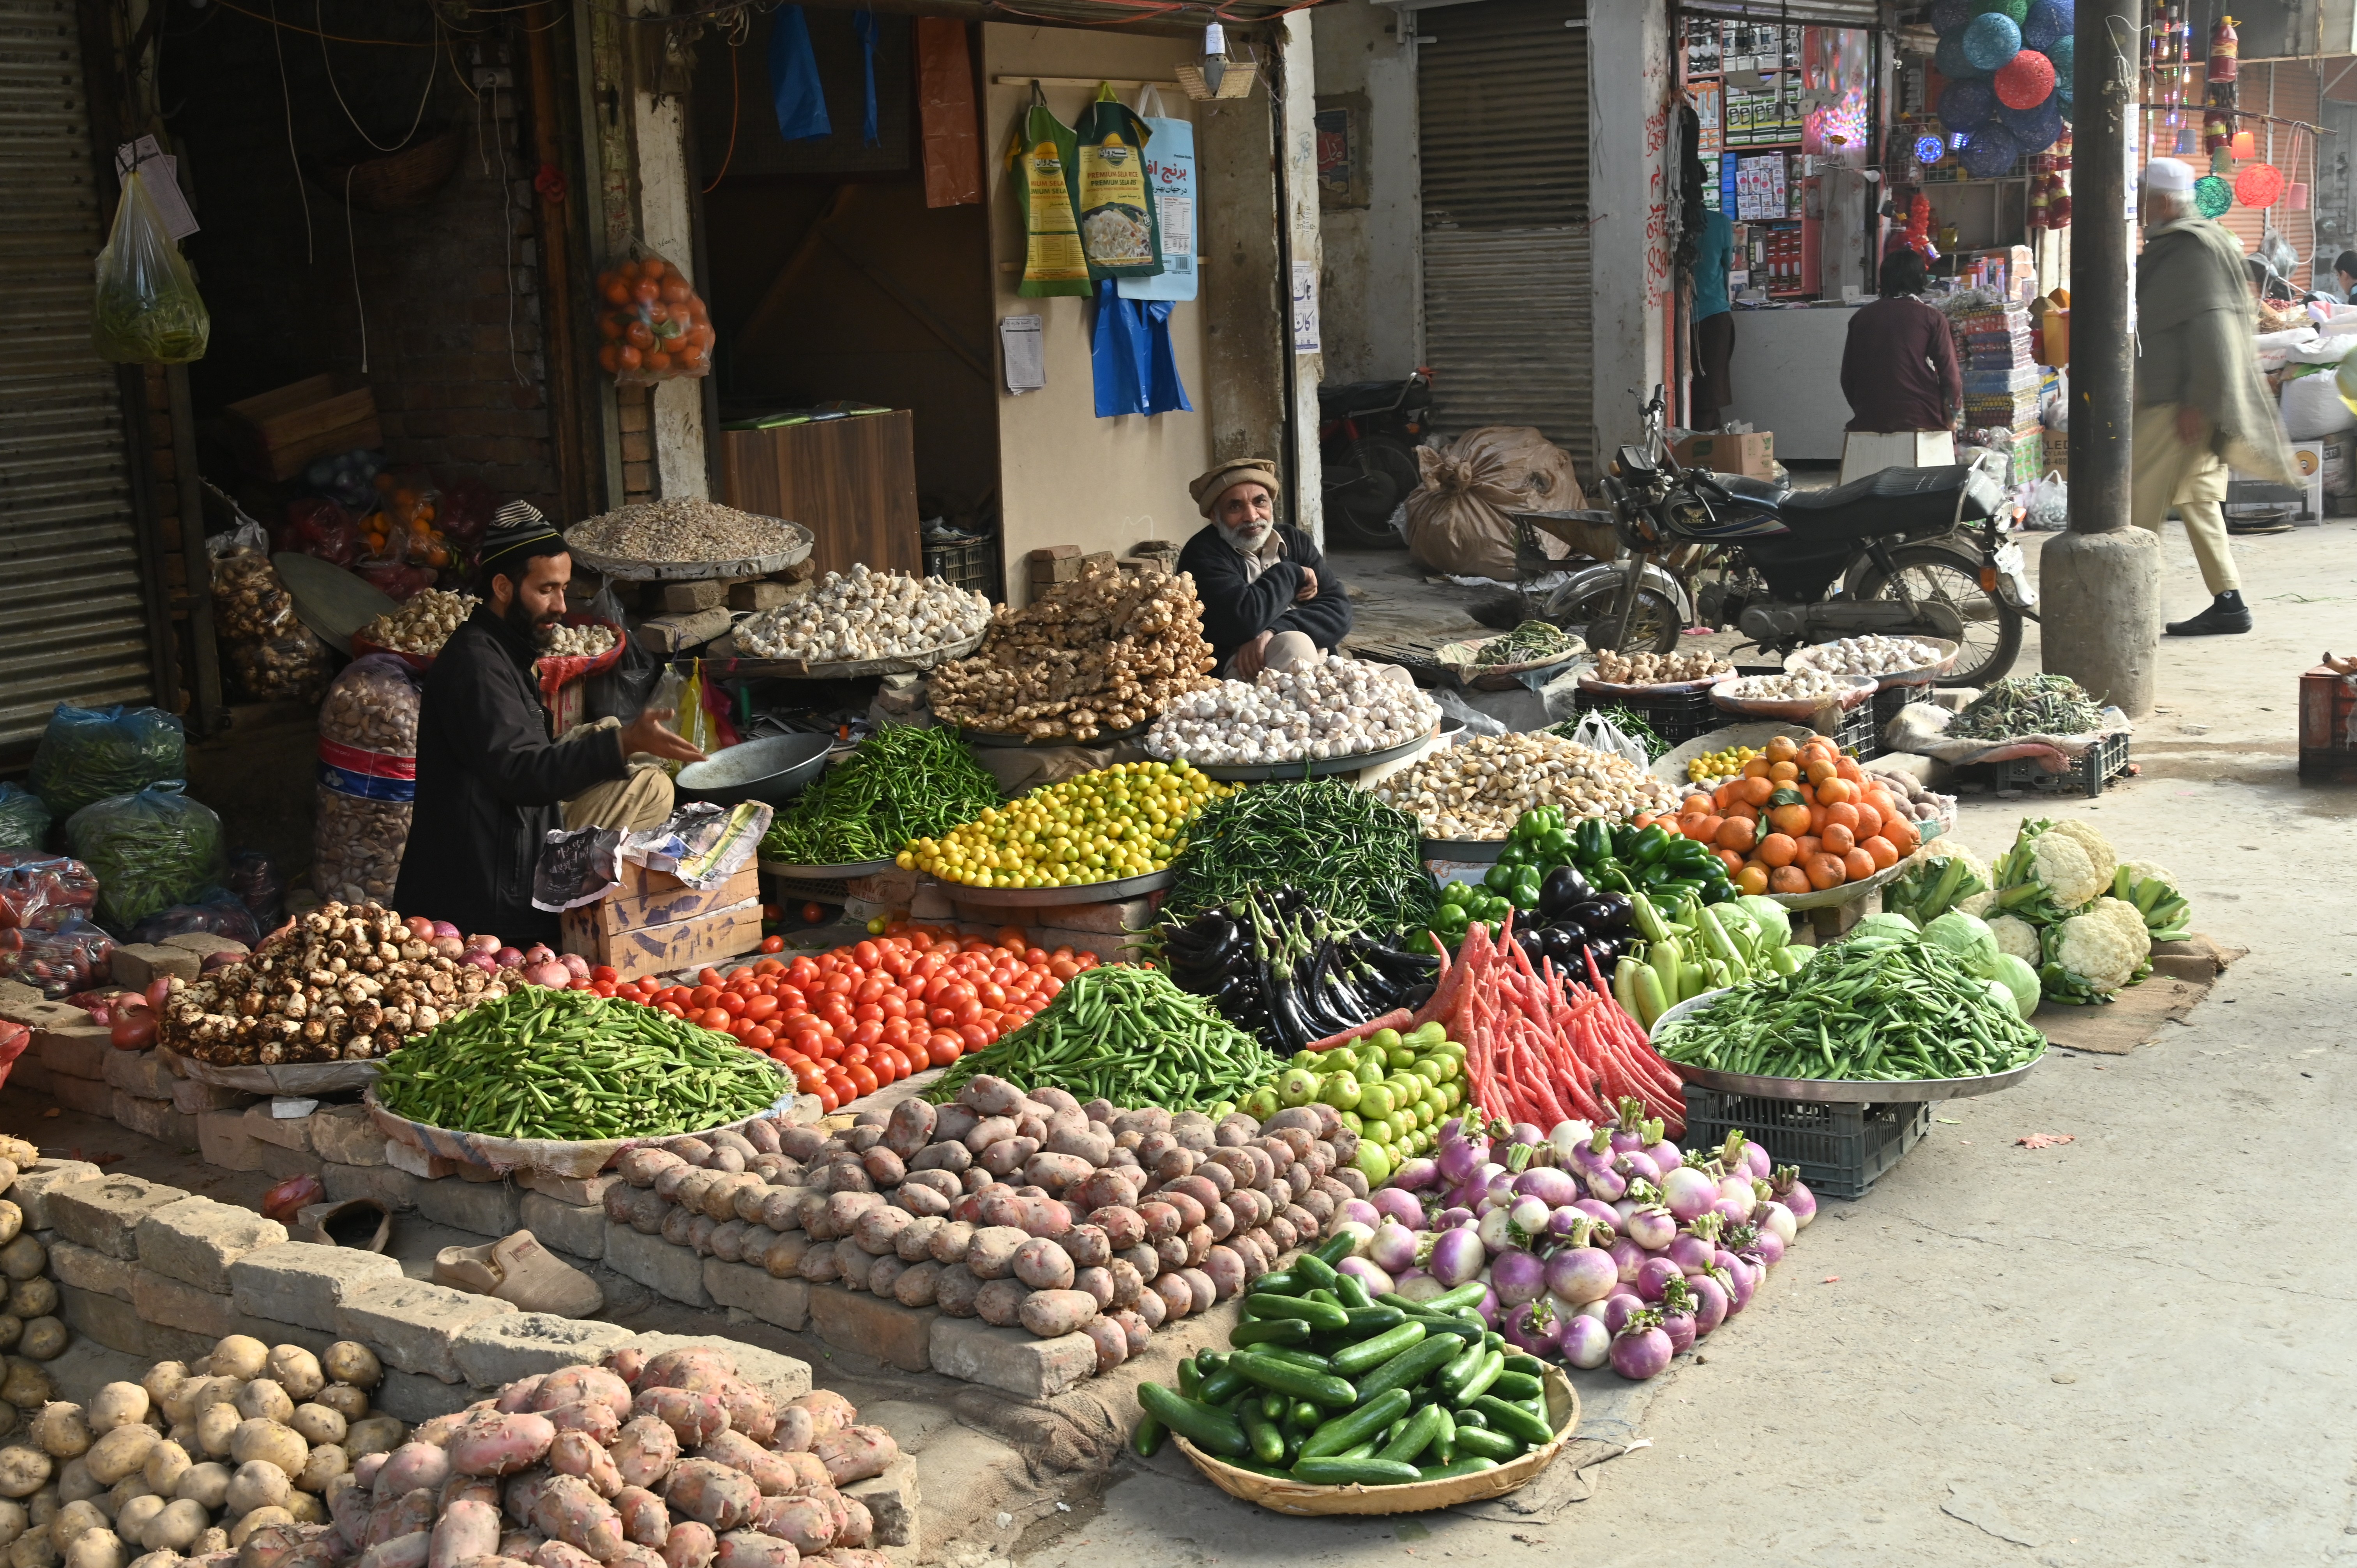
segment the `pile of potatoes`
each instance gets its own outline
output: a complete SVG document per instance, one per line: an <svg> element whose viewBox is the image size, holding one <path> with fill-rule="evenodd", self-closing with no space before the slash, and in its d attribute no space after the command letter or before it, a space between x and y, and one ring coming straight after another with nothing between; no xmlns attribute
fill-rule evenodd
<svg viewBox="0 0 2357 1568"><path fill-rule="evenodd" d="M369 1392L383 1377L377 1356L358 1342L337 1342L319 1356L290 1344L271 1348L248 1336L230 1336L193 1368L175 1360L158 1363L138 1382L109 1383L85 1407L52 1400L31 1419L24 1441L0 1449L0 1534L11 1568L161 1568L180 1557L232 1552L265 1526L327 1523L326 1488L359 1463L403 1443L404 1423L370 1408Z"/></svg>
<svg viewBox="0 0 2357 1568"><path fill-rule="evenodd" d="M1365 1176L1352 1166L1356 1140L1329 1106L1283 1111L1265 1124L1238 1112L1215 1124L1201 1113L1119 1109L1050 1088L1028 1092L985 1074L967 1082L954 1104L939 1108L912 1099L837 1132L755 1123L748 1133L779 1147L764 1150L737 1133L673 1140L626 1153L604 1202L608 1218L713 1257L762 1268L771 1275L833 1283L1049 1337L1082 1331L1094 1342L1102 1372L1143 1348L1152 1329L1231 1296L1295 1248L1318 1237L1341 1202L1366 1195Z"/></svg>
<svg viewBox="0 0 2357 1568"><path fill-rule="evenodd" d="M16 1432L24 1409L36 1408L52 1397L47 1379L32 1363L52 1361L70 1342L70 1332L57 1316L60 1301L59 1286L49 1273L48 1251L37 1236L24 1232L22 1208L13 1201L0 1200L0 1279L5 1279L5 1300L0 1300L0 1352L9 1352L7 1372L0 1375L0 1436ZM14 1181L14 1170L9 1162L0 1158L0 1174Z"/></svg>

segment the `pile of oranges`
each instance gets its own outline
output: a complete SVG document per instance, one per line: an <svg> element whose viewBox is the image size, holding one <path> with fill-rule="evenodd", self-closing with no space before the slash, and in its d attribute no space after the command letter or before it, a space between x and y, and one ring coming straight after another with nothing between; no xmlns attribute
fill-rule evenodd
<svg viewBox="0 0 2357 1568"><path fill-rule="evenodd" d="M1863 880L1899 863L1921 843L1915 828L1880 783L1868 781L1857 763L1823 737L1799 743L1781 736L1713 793L1686 796L1674 822L1678 832L1716 850L1743 894L1800 894Z"/></svg>
<svg viewBox="0 0 2357 1568"><path fill-rule="evenodd" d="M705 304L682 272L659 257L648 255L608 268L597 279L601 366L627 385L681 377L708 374L715 337Z"/></svg>
<svg viewBox="0 0 2357 1568"><path fill-rule="evenodd" d="M371 556L403 561L417 565L442 568L451 565L454 555L448 538L436 527L440 507L439 493L387 471L379 473L372 482L378 497L376 504L359 522Z"/></svg>

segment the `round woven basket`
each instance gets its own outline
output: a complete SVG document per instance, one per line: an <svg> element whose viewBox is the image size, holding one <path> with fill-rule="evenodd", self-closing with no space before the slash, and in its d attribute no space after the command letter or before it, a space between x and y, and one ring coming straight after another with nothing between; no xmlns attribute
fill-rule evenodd
<svg viewBox="0 0 2357 1568"><path fill-rule="evenodd" d="M396 152L353 164L329 166L321 173L322 183L335 195L348 199L353 206L375 211L395 211L416 208L430 199L453 175L464 147L464 132L455 128L425 137Z"/></svg>

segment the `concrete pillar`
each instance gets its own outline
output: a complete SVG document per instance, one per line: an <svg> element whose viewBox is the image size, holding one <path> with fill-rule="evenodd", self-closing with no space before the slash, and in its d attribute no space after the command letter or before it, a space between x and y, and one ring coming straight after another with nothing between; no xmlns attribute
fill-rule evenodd
<svg viewBox="0 0 2357 1568"><path fill-rule="evenodd" d="M683 97L650 93L642 73L632 95L639 232L647 245L695 275L696 261L692 228L685 139L688 134ZM666 498L706 499L708 487L702 382L692 378L659 382L652 390L652 435L658 493ZM632 0L631 10L640 16L671 11L670 0ZM642 48L657 35L640 27ZM708 289L710 280L697 277L698 285Z"/></svg>
<svg viewBox="0 0 2357 1568"><path fill-rule="evenodd" d="M1594 415L1599 456L1641 437L1641 407L1666 376L1663 299L1670 285L1667 106L1669 47L1668 7L1623 2L1589 6L1589 123L1593 319L1595 326Z"/></svg>
<svg viewBox="0 0 2357 1568"><path fill-rule="evenodd" d="M1323 378L1322 328L1318 284L1323 272L1318 186L1317 180L1315 77L1311 12L1300 11L1282 18L1275 52L1284 91L1279 143L1289 236L1294 307L1288 316L1306 314L1322 349L1301 353L1290 334L1285 347L1294 364L1293 522L1322 544L1322 469L1318 438L1318 388Z"/></svg>
<svg viewBox="0 0 2357 1568"><path fill-rule="evenodd" d="M2133 282L2135 71L2115 80L2115 38L2134 38L2136 23L2132 0L2088 0L2077 10L2073 181L2070 531L2049 541L2041 551L2042 661L2045 671L2068 675L2096 697L2137 716L2154 706L2159 630L2158 535L2129 523L2134 359L2130 329Z"/></svg>

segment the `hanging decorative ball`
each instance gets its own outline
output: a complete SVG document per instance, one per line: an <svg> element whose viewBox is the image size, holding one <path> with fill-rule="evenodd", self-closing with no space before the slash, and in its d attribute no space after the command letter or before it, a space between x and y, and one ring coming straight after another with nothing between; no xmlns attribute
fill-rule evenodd
<svg viewBox="0 0 2357 1568"><path fill-rule="evenodd" d="M2013 134L2021 151L2026 154L2039 154L2050 147L2063 136L2064 129L2061 108L2051 98L2026 111L2005 107L1997 110L1997 118Z"/></svg>
<svg viewBox="0 0 2357 1568"><path fill-rule="evenodd" d="M2244 207L2261 209L2272 207L2282 194L2285 183L2281 171L2271 164L2259 163L2245 166L2235 177L2233 191L2235 200Z"/></svg>
<svg viewBox="0 0 2357 1568"><path fill-rule="evenodd" d="M2010 61L2021 50L2020 31L2015 21L2000 12L1985 12L1972 18L1961 34L1964 57L1977 73L1993 73Z"/></svg>
<svg viewBox="0 0 2357 1568"><path fill-rule="evenodd" d="M2030 0L1974 0L1971 9L1977 14L1996 14L2005 16L2018 27L2023 22L2029 7Z"/></svg>
<svg viewBox="0 0 2357 1568"><path fill-rule="evenodd" d="M1969 19L1975 9L1972 0L1934 0L1929 14L1930 23L1935 33L1943 36L1960 29Z"/></svg>
<svg viewBox="0 0 2357 1568"><path fill-rule="evenodd" d="M1945 143L1941 136L1927 134L1917 138L1913 145L1913 153L1918 163L1927 166L1937 164L1945 154Z"/></svg>
<svg viewBox="0 0 2357 1568"><path fill-rule="evenodd" d="M2021 23L2024 48L2048 51L2057 39L2070 35L2073 23L2070 0L2032 0Z"/></svg>
<svg viewBox="0 0 2357 1568"><path fill-rule="evenodd" d="M2020 156L2020 147L2013 134L2001 122L1992 120L1973 131L1961 152L1961 157L1967 173L1975 178L1991 178L2004 175Z"/></svg>
<svg viewBox="0 0 2357 1568"><path fill-rule="evenodd" d="M1951 87L1959 81L1986 79L1990 73L1973 65L1965 54L1964 31L1959 31L1941 37L1933 56L1933 67Z"/></svg>
<svg viewBox="0 0 2357 1568"><path fill-rule="evenodd" d="M2233 193L2227 182L2214 174L2195 180L2193 190L2194 207L2205 218L2215 219L2226 212L2233 204Z"/></svg>
<svg viewBox="0 0 2357 1568"><path fill-rule="evenodd" d="M1977 80L1947 82L1939 100L1937 113L1942 124L1952 132L1968 132L1986 121L1997 108L1996 96L1987 81Z"/></svg>
<svg viewBox="0 0 2357 1568"><path fill-rule="evenodd" d="M2075 38L2067 29L2040 49L2051 62L2057 77L2058 84L2068 90L2072 81L2075 59ZM2033 47L2027 44L2025 33L2025 47Z"/></svg>
<svg viewBox="0 0 2357 1568"><path fill-rule="evenodd" d="M2020 110L2032 109L2047 101L2055 88L2055 70L2046 55L2024 48L1995 73L1993 80L1995 97L2007 107Z"/></svg>

